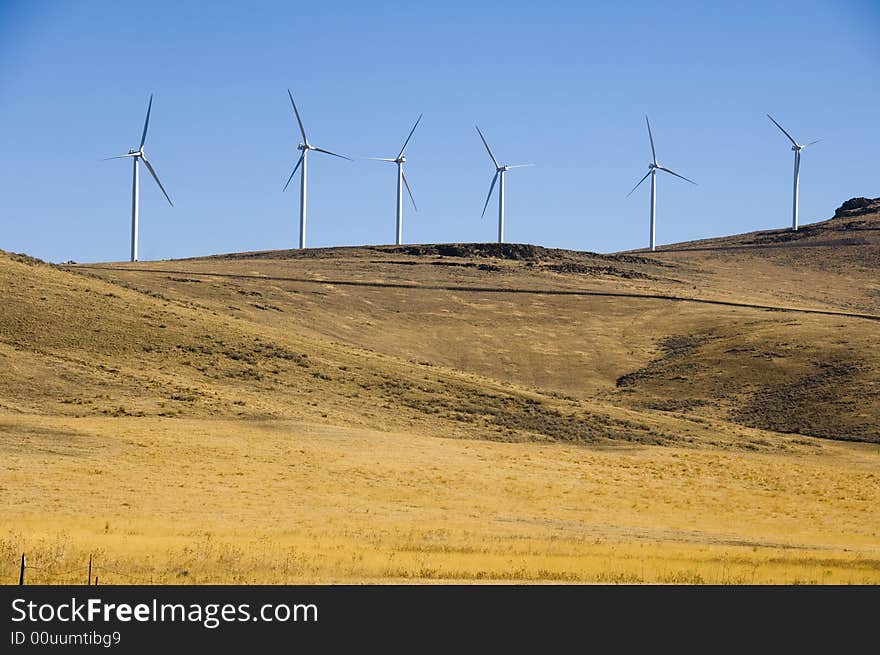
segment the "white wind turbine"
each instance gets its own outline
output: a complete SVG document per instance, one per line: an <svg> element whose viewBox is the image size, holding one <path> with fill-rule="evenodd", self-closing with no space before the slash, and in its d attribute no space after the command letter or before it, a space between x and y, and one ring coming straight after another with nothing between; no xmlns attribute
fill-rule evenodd
<svg viewBox="0 0 880 655"><path fill-rule="evenodd" d="M656 152L653 140L650 123L646 115L646 122L652 150L652 162L648 164L649 171L635 186L627 195L628 198L641 184L646 179L651 175L650 233L650 250L655 252L656 218L656 179L657 171L663 171L696 185L693 181L661 165L657 161Z"/></svg>
<svg viewBox="0 0 880 655"><path fill-rule="evenodd" d="M482 214L484 216L496 182L499 181L499 202L498 243L503 243L504 239L504 174L509 170L515 168L535 166L532 164L500 165L491 150L486 140L478 126L475 126L486 149L494 165L496 170L491 182L489 191Z"/></svg>
<svg viewBox="0 0 880 655"><path fill-rule="evenodd" d="M348 160L352 162L352 158L342 155L311 145L308 141L299 112L293 98L292 94L288 88L288 92L302 136L303 140L297 147L302 153L289 178L283 189L285 192L298 168L301 166L300 222L300 230L299 249L305 248L306 234L306 205L307 183L307 153L312 150Z"/></svg>
<svg viewBox="0 0 880 655"><path fill-rule="evenodd" d="M793 193L793 208L792 229L797 232L798 226L798 206L799 180L800 154L802 150L820 141L820 139L801 146L771 115L767 114L768 118L782 131L791 142L794 153L794 170Z"/></svg>
<svg viewBox="0 0 880 655"><path fill-rule="evenodd" d="M405 186L415 210L418 211L413 196L403 169L403 165L406 161L405 154L405 150L412 136L422 117L420 114L411 131L405 141L396 159L371 157L367 159L372 160L395 163L398 169L397 182L396 207L396 245L401 245L402 239L403 199L402 192L404 186Z"/></svg>
<svg viewBox="0 0 880 655"><path fill-rule="evenodd" d="M143 150L148 128L153 98L151 93L141 140L137 150L130 149L128 154L106 158L105 160L129 157L133 159L132 215L131 238L131 262L138 261L139 213L139 160L143 162L163 193L169 203L173 208L173 203L161 183L153 167L147 159Z"/></svg>

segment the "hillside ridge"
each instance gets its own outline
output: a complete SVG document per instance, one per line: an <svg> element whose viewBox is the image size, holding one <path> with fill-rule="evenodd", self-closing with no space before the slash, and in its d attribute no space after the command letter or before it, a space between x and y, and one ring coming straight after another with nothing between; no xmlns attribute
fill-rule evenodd
<svg viewBox="0 0 880 655"><path fill-rule="evenodd" d="M823 438L880 441L880 357L873 346L880 309L878 203L847 201L834 219L804 228L801 238L821 241L805 255L801 249L663 249L650 255L585 253L520 244L439 244L258 252L164 261L91 265L47 265L21 254L0 257L6 311L0 321L0 347L8 367L0 389L0 404L8 408L66 414L271 417L411 430L428 434L509 440L596 440L602 438L671 443L704 420L730 434L744 427ZM858 227L866 242L834 241ZM689 343L688 348L668 350L669 343Z"/></svg>

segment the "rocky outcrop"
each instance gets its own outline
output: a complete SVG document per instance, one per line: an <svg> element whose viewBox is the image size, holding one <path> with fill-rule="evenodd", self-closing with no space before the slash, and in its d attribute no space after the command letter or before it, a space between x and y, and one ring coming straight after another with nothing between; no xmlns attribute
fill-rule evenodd
<svg viewBox="0 0 880 655"><path fill-rule="evenodd" d="M846 201L835 211L834 218L849 217L880 211L880 198L871 199L863 197L855 197Z"/></svg>

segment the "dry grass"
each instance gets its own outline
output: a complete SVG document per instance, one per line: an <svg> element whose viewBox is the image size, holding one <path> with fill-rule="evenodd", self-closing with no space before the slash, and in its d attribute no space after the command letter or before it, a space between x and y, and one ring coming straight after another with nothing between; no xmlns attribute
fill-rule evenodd
<svg viewBox="0 0 880 655"><path fill-rule="evenodd" d="M880 313L876 278L880 215L859 216L857 244L849 217L789 237L757 235L681 247L654 255L602 256L526 247L462 246L283 252L66 270L0 252L0 579L14 583L21 551L29 553L31 582L74 582L83 579L89 553L103 583L446 581L761 583L880 583L880 433L880 353L876 349L877 320L843 314ZM827 313L769 311L749 304L816 310ZM683 302L672 297L740 304Z"/></svg>
<svg viewBox="0 0 880 655"><path fill-rule="evenodd" d="M41 435L41 447L13 448L4 453L0 575L13 581L19 551L30 552L34 583L81 580L87 553L96 553L96 573L108 584L132 579L167 583L230 582L339 582L417 579L612 582L880 583L878 452L874 446L825 443L788 452L759 453L666 447L618 447L591 449L575 446L454 440L273 421L222 421L134 418L37 419L5 417L6 433ZM71 451L58 453L50 443L72 442Z"/></svg>

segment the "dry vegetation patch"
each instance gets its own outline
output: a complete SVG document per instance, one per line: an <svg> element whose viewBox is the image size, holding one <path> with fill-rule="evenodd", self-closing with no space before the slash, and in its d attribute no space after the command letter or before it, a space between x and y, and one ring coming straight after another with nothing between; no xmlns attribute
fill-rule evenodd
<svg viewBox="0 0 880 655"><path fill-rule="evenodd" d="M880 215L869 201L842 207L838 217L792 234L776 231L667 247L654 254L597 255L514 244L451 244L246 253L168 262L55 267L21 255L0 254L0 578L11 581L23 549L34 564L32 582L76 582L90 553L105 583L456 581L727 583L879 583L880 353L877 348Z"/></svg>

